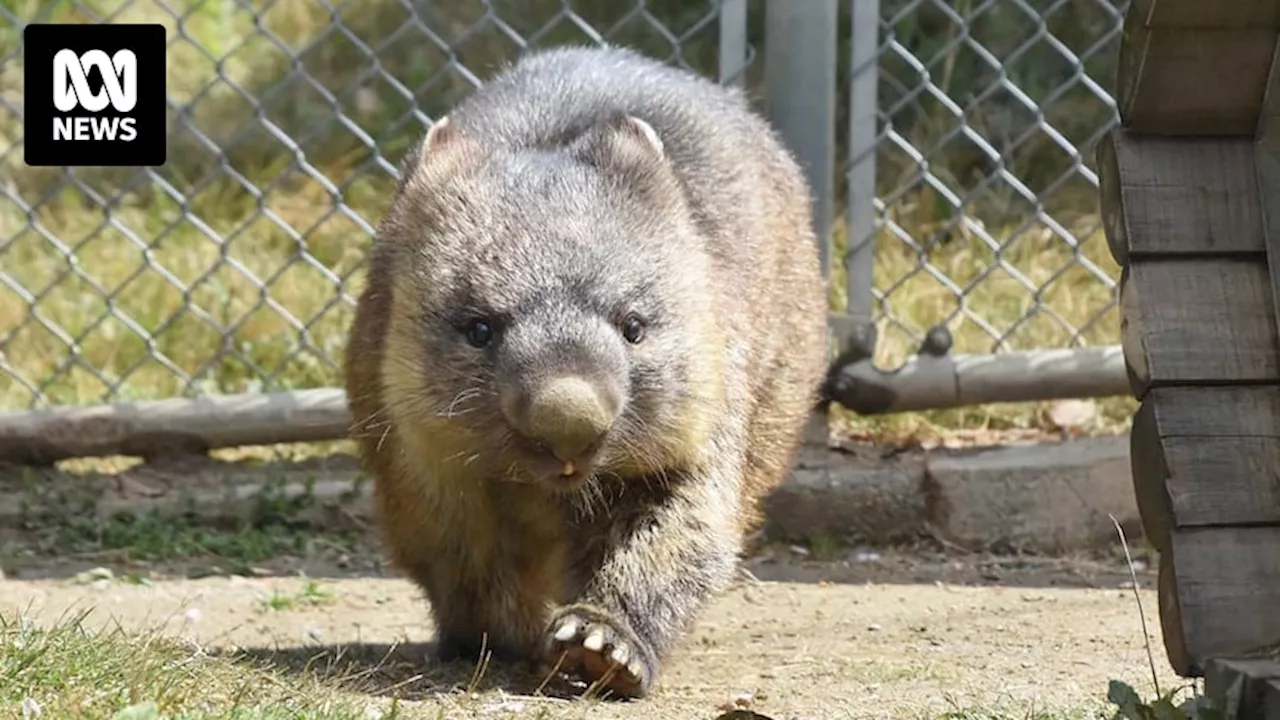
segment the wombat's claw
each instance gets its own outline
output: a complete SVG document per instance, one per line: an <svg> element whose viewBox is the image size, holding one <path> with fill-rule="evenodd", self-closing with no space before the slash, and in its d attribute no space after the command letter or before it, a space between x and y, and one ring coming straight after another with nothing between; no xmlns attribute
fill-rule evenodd
<svg viewBox="0 0 1280 720"><path fill-rule="evenodd" d="M579 675L589 683L597 683L618 695L629 697L639 697L647 694L651 678L651 674L642 650L626 631L615 627L614 623L596 613L568 611L551 624L547 662L554 664L558 662L560 671Z"/></svg>

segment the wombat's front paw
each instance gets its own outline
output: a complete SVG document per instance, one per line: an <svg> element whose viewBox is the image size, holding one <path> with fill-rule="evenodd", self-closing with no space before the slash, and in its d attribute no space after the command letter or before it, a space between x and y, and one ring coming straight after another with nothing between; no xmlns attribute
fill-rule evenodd
<svg viewBox="0 0 1280 720"><path fill-rule="evenodd" d="M571 605L557 611L548 627L545 643L546 660L552 664L558 663L561 671L577 674L589 683L597 682L617 695L628 697L642 697L648 694L657 670L657 662L648 646L623 623L596 609L581 605Z"/></svg>

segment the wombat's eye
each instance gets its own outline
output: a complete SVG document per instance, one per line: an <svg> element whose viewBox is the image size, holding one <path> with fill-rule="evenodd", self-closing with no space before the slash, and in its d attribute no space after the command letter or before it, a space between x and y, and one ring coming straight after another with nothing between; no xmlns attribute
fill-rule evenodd
<svg viewBox="0 0 1280 720"><path fill-rule="evenodd" d="M480 348L486 347L492 340L493 336L493 330L489 323L483 320L474 320L465 327L465 332L468 342L475 347Z"/></svg>
<svg viewBox="0 0 1280 720"><path fill-rule="evenodd" d="M633 313L626 316L621 325L621 329L623 336L629 343L636 344L640 342L644 336L645 326L643 320L637 315Z"/></svg>

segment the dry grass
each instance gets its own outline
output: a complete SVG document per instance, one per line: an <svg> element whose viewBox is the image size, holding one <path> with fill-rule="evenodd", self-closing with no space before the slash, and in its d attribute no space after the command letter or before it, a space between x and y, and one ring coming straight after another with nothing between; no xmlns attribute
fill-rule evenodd
<svg viewBox="0 0 1280 720"><path fill-rule="evenodd" d="M92 192L110 200L125 181L113 171L76 171L83 184L57 183L58 173L24 167L18 152L2 160L6 194L0 193L0 263L8 283L0 283L0 369L21 379L0 384L0 407L28 407L35 399L60 405L161 397L193 392L237 392L332 385L340 382L338 359L364 273L360 266L371 230L385 210L393 183L386 164L351 129L329 119L338 106L395 162L423 125L405 118L412 104L386 80L357 78L354 42L334 35L303 55L300 68L318 81L314 86L288 74L290 54L254 33L255 17L233 3L189 2L180 40L169 51L169 87L175 102L188 102L192 123L214 142L233 146L225 162L244 182L225 172L194 135L171 143L170 163L154 177L131 185L104 209ZM977 279L995 257L979 239L962 233L927 253L928 263L968 290L963 309L999 330L1015 327L1006 342L1010 349L1066 346L1078 327L1088 345L1117 343L1118 325L1110 288L1075 261L1085 257L1113 278L1119 275L1093 219L1085 217L1078 228L1085 241L1075 248L1035 225L1001 253L1002 261L1045 289L1037 296L1002 271ZM957 352L988 352L995 346L991 336L961 312L954 293L921 269L921 256L887 231L878 238L876 280L892 319L881 320L880 362L890 367L917 348L912 335L946 320L955 336ZM844 418L854 430L917 436L960 430L1045 427L1045 404L982 407L879 418ZM261 15L261 25L294 49L322 35L331 17L322 4L305 0L280 0ZM1 0L18 17L66 20L82 18L72 3ZM399 20L381 11L343 18L364 41L391 35ZM440 78L422 112L437 112L471 86L456 72ZM159 21L177 34L176 20L148 2L135 2L111 18L116 21ZM15 58L0 64L0 95L20 107L21 62ZM1099 403L1098 428L1113 428L1127 421L1133 405L1120 398ZM396 56L420 84L438 59L407 46ZM919 238L933 229L914 205L895 206L894 221ZM496 59L477 40L461 59L482 78ZM0 108L0 154L21 134L17 118ZM264 120L297 140L306 162L299 163ZM0 53L16 47L16 32L0 28ZM265 99L259 116L236 87ZM119 0L86 3L106 13L120 8Z"/></svg>

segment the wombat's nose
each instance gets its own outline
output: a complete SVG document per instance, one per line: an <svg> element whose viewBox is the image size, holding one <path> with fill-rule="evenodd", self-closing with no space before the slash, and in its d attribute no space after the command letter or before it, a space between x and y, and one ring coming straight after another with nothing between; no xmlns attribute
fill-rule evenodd
<svg viewBox="0 0 1280 720"><path fill-rule="evenodd" d="M598 441L612 425L616 411L598 389L590 382L580 377L566 376L549 381L537 390L528 409L527 431L531 438L545 445L561 461L568 462L576 458Z"/></svg>

